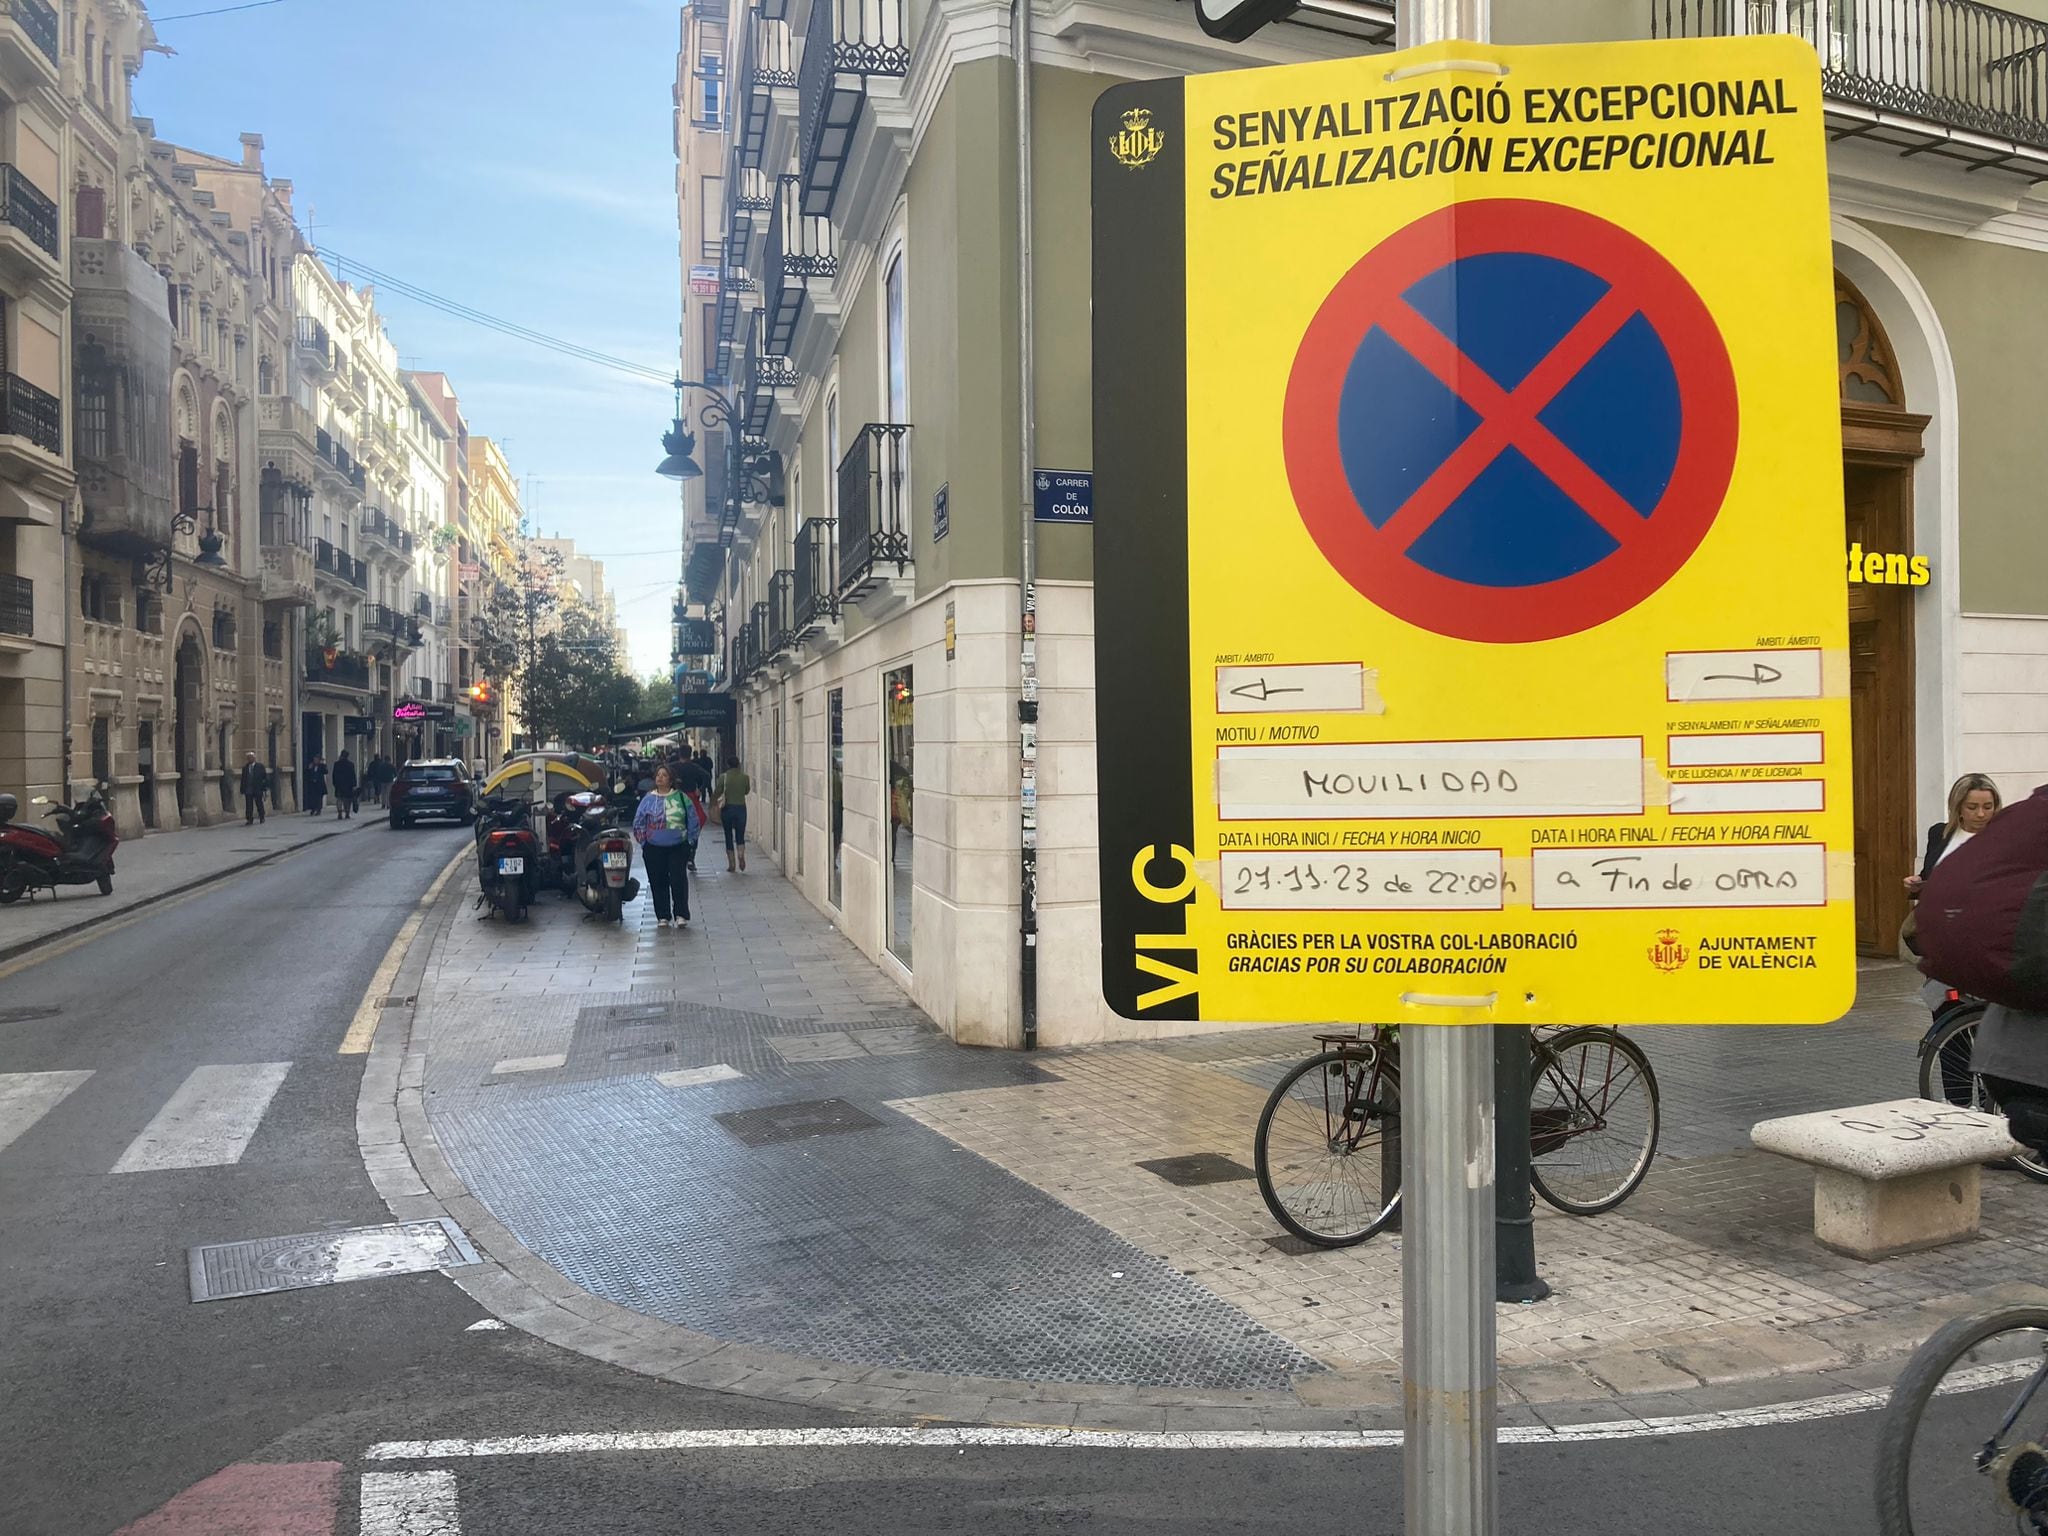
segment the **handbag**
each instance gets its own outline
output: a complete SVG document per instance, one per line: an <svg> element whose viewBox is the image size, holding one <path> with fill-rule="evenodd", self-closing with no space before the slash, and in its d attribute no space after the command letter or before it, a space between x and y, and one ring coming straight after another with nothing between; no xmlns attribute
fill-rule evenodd
<svg viewBox="0 0 2048 1536"><path fill-rule="evenodd" d="M1899 951L1917 958L1921 953L1917 938L1918 905L1911 907L1901 923L1898 931L1897 942Z"/></svg>

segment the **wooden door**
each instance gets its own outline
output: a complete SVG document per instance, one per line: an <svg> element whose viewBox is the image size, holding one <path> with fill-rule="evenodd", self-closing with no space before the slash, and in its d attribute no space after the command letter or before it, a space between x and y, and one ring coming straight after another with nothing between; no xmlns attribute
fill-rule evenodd
<svg viewBox="0 0 2048 1536"><path fill-rule="evenodd" d="M1896 934L1908 906L1901 881L1912 871L1917 848L1913 816L1914 725L1913 720L1914 669L1911 588L1858 583L1849 585L1850 653L1857 941L1862 953L1889 956L1896 952ZM1846 545L1900 553L1910 548L1909 506L1910 470L1906 465L1845 465Z"/></svg>

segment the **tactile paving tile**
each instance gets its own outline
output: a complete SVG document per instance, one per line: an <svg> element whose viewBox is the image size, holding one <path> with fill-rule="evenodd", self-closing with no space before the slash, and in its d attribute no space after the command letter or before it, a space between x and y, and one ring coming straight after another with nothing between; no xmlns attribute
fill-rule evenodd
<svg viewBox="0 0 2048 1536"><path fill-rule="evenodd" d="M742 1080L674 1090L637 1076L489 1099L437 1100L432 1111L443 1148L475 1192L530 1248L594 1295L719 1337L857 1364L1001 1378L1202 1388L1277 1389L1317 1365L1309 1356L1161 1261L965 1149L887 1109L869 1090L845 1095L879 1124L861 1133L747 1147L710 1117L787 1100L789 1083ZM927 1071L940 1059L1013 1061L997 1053L957 1052L834 1064L836 1088L858 1075ZM990 1071L971 1066L954 1074L990 1086Z"/></svg>

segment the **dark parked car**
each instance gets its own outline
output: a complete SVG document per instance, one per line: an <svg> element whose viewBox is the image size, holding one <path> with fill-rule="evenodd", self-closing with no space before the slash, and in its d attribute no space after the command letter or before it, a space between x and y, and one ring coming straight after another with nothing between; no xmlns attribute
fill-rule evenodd
<svg viewBox="0 0 2048 1536"><path fill-rule="evenodd" d="M389 820L392 829L402 828L423 817L442 817L457 820L467 826L476 816L474 789L466 766L456 759L413 761L399 767L388 794Z"/></svg>

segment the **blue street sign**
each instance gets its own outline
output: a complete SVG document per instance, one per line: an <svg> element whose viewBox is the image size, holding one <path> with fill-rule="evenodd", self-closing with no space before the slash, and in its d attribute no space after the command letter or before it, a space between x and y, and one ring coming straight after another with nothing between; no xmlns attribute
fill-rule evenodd
<svg viewBox="0 0 2048 1536"><path fill-rule="evenodd" d="M1034 472L1034 520L1039 522L1092 524L1092 472L1039 469Z"/></svg>

